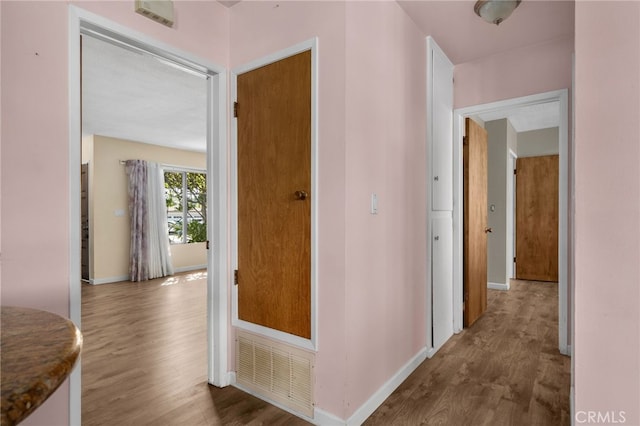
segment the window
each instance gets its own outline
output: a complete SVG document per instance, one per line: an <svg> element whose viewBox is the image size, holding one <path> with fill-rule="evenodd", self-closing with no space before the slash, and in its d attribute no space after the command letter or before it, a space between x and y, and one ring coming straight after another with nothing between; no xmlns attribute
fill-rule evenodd
<svg viewBox="0 0 640 426"><path fill-rule="evenodd" d="M203 242L207 241L206 204L206 173L175 169L165 170L164 177L169 239L172 244Z"/></svg>

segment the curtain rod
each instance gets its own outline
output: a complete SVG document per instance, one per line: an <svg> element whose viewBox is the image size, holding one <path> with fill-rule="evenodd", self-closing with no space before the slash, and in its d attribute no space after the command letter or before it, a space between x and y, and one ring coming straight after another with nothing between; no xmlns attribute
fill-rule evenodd
<svg viewBox="0 0 640 426"><path fill-rule="evenodd" d="M157 163L164 169L177 169L187 171L202 172L206 173L206 167L204 168L191 167L187 166L175 165L166 164L162 163ZM126 160L119 160L119 164L122 165L126 165Z"/></svg>

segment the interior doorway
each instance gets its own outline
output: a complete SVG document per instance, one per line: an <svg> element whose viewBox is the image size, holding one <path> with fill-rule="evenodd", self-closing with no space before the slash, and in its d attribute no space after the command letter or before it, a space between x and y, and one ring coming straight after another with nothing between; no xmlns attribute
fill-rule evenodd
<svg viewBox="0 0 640 426"><path fill-rule="evenodd" d="M206 80L206 143L207 193L207 238L215 249L207 251L206 260L208 272L207 287L207 347L208 357L207 374L208 382L217 386L225 386L229 384L227 364L227 255L226 222L227 218L226 119L226 76L224 68L184 51L172 47L76 7L70 5L69 58L69 183L69 224L70 262L69 266L70 318L81 327L81 186L81 79L81 34L98 37L156 59L165 63L203 76ZM81 368L76 368L70 378L70 424L81 424Z"/></svg>
<svg viewBox="0 0 640 426"><path fill-rule="evenodd" d="M569 292L568 279L568 188L568 143L569 139L568 122L568 93L567 89L458 109L454 111L454 162L454 198L460 199L463 192L462 180L462 140L464 133L464 118L487 112L505 113L514 108L553 103L557 103L559 107L559 219L558 253L559 277L558 281L559 307L559 349L561 353L569 355L569 348L567 339L568 333ZM461 279L463 263L461 236L463 213L463 205L459 202L454 208L454 307L462 305L463 296ZM462 309L454 308L454 327L456 332L462 329L463 320Z"/></svg>

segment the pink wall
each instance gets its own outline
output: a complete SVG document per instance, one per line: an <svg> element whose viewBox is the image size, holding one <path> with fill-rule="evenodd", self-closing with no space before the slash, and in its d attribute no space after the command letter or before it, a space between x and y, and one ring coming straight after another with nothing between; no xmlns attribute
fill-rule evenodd
<svg viewBox="0 0 640 426"><path fill-rule="evenodd" d="M1 1L2 57L2 219L2 303L45 309L65 316L69 315L68 161L68 3L61 1L23 2ZM157 24L133 12L133 2L73 2L75 4L215 63L226 66L228 58L228 10L215 1L201 2L175 2L177 24L172 30ZM26 420L23 424L69 424L69 388L66 382L45 404Z"/></svg>
<svg viewBox="0 0 640 426"><path fill-rule="evenodd" d="M459 108L557 90L571 88L571 79L573 44L573 37L565 37L547 42L490 56L471 62L456 64L454 71L455 82L454 89L454 108Z"/></svg>
<svg viewBox="0 0 640 426"><path fill-rule="evenodd" d="M316 360L316 406L343 419L347 418L425 345L425 307L426 257L425 200L414 194L425 194L425 45L424 37L395 2L370 2L359 4L336 2L242 2L231 9L231 68L238 66L316 36L319 41L319 119L319 347ZM381 204L380 215L369 216L369 195L377 190Z"/></svg>
<svg viewBox="0 0 640 426"><path fill-rule="evenodd" d="M425 228L423 199L415 194L424 194L424 38L394 3L290 2L243 2L228 10L214 2L175 2L177 22L174 29L162 27L133 12L131 2L74 2L84 8L218 64L236 66L318 35L320 43L320 245L319 250L320 328L316 391L318 407L345 419L424 345ZM637 307L640 302L640 199L639 146L640 4L634 2L576 3L576 215L575 364L576 410L626 411L627 424L640 424L640 320ZM2 102L1 213L2 303L38 307L68 316L68 222L67 2L1 2L0 6ZM568 37L456 66L455 108L570 87L573 40ZM66 384L23 424L68 424L68 388ZM370 192L378 193L381 212L375 217L368 214ZM625 182L623 191L612 190L616 182Z"/></svg>
<svg viewBox="0 0 640 426"><path fill-rule="evenodd" d="M640 424L640 232L640 63L640 2L583 2L576 2L576 55L575 120L576 124L575 175L576 212L575 216L576 270L575 299L575 402L576 416L582 411L614 412L620 424ZM619 411L624 411L626 422L621 422Z"/></svg>
<svg viewBox="0 0 640 426"><path fill-rule="evenodd" d="M427 279L426 226L426 127L426 39L396 2L347 2L346 11L346 268L347 381L346 385L347 417L351 416L377 390L426 345L426 298L425 291ZM377 215L370 215L370 196L374 191L378 195L379 211Z"/></svg>

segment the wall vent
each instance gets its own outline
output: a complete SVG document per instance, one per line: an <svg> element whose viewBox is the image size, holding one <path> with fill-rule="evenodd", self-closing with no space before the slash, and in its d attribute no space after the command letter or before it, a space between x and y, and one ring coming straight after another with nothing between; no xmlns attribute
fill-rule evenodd
<svg viewBox="0 0 640 426"><path fill-rule="evenodd" d="M173 2L170 0L135 0L135 11L140 14L166 26L172 27L174 23L174 15Z"/></svg>
<svg viewBox="0 0 640 426"><path fill-rule="evenodd" d="M313 417L313 384L314 354L288 345L270 340L238 330L236 341L236 382L259 395L271 400L311 418Z"/></svg>

